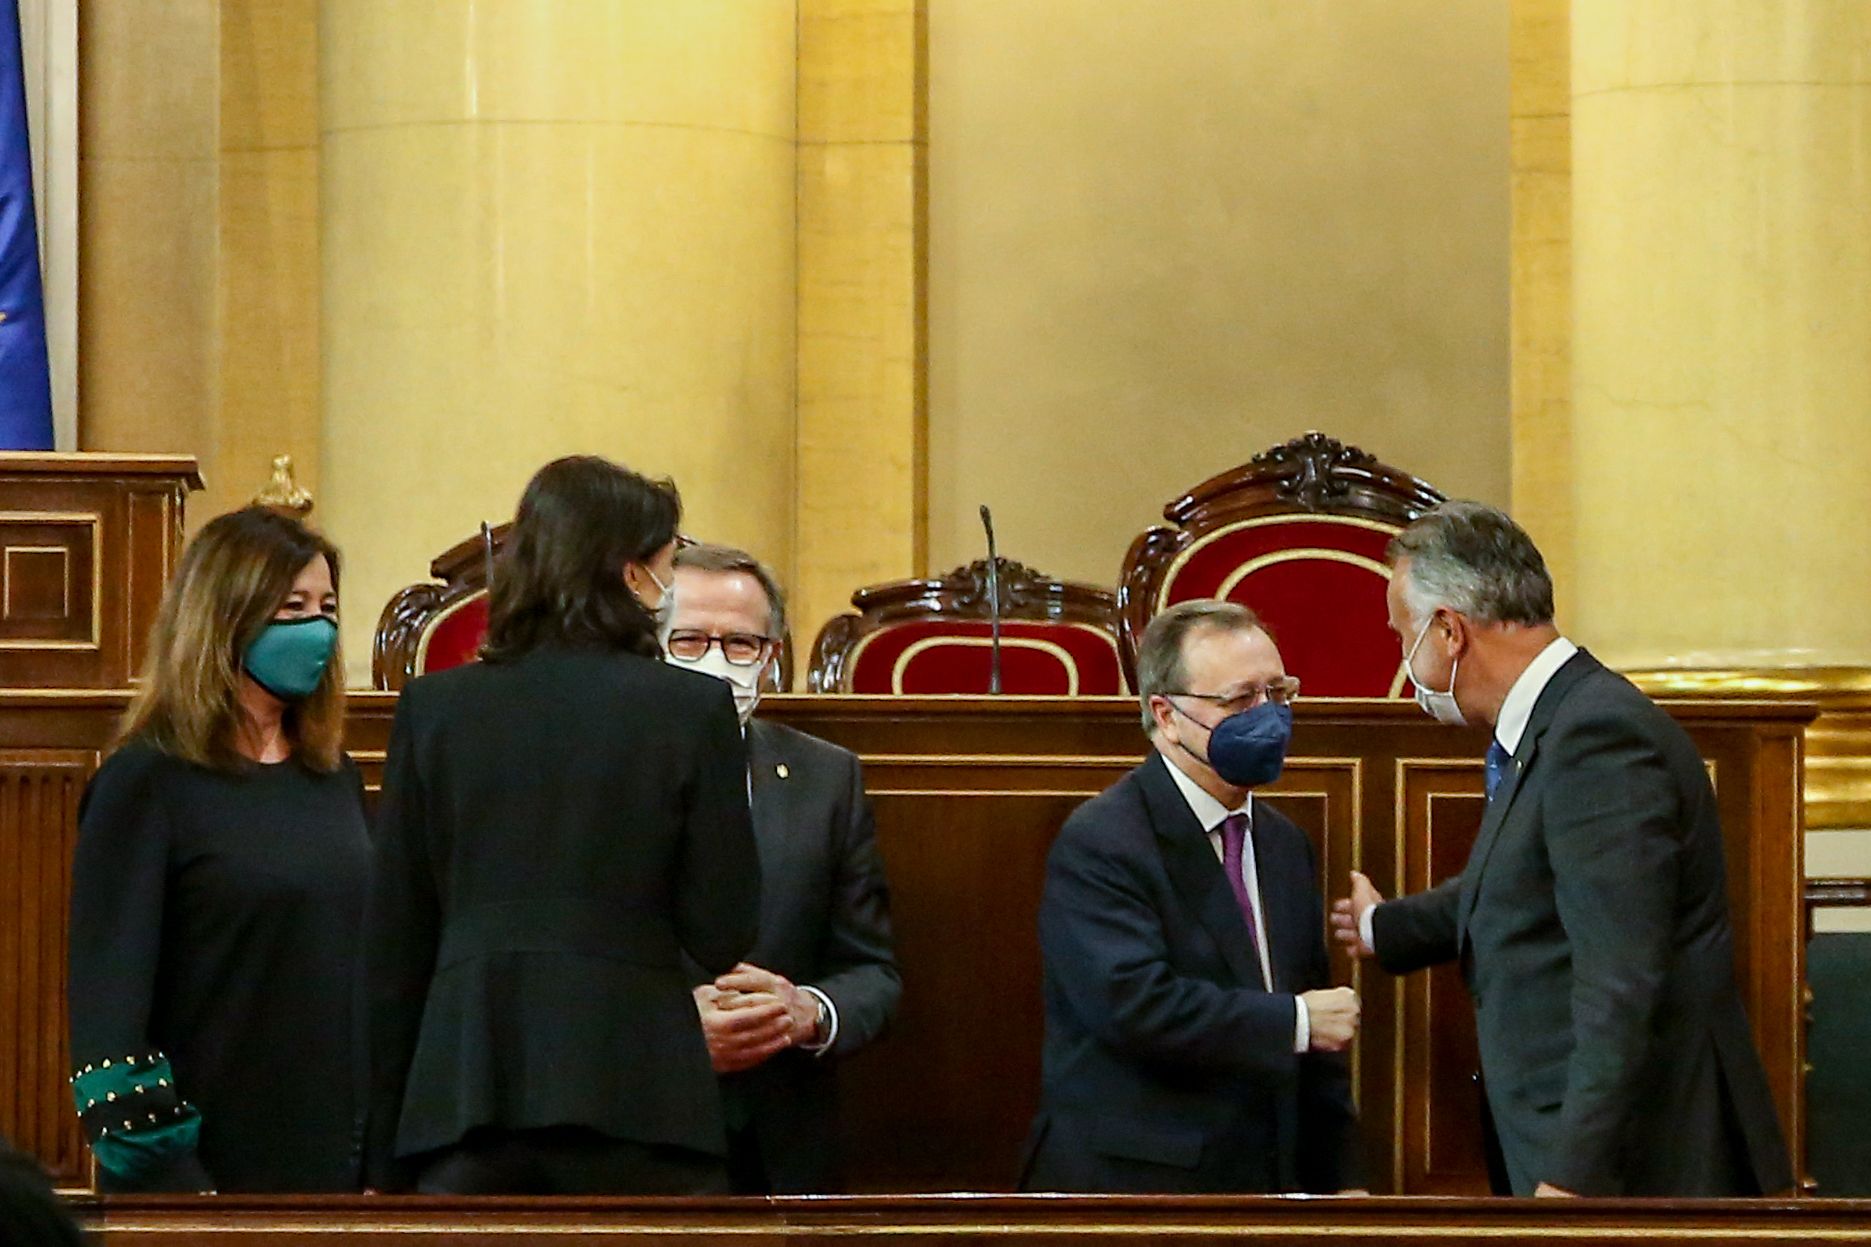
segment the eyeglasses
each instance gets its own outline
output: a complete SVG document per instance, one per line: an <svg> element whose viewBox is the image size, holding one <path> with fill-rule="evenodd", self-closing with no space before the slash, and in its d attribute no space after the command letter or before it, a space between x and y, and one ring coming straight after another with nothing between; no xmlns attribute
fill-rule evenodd
<svg viewBox="0 0 1871 1247"><path fill-rule="evenodd" d="M1251 686L1235 694L1209 694L1181 691L1166 695L1188 697L1214 704L1230 715L1253 708L1264 700L1277 705L1290 705L1299 698L1300 681L1297 677L1285 676L1260 686Z"/></svg>
<svg viewBox="0 0 1871 1247"><path fill-rule="evenodd" d="M666 650L675 657L687 661L700 661L714 645L718 645L728 663L739 666L751 666L761 661L767 654L773 638L751 633L730 633L718 636L703 631L685 629L671 632L666 641Z"/></svg>

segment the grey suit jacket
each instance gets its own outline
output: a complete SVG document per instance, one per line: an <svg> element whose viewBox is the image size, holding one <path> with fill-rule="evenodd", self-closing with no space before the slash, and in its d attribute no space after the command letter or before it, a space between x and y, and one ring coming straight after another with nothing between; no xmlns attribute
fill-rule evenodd
<svg viewBox="0 0 1871 1247"><path fill-rule="evenodd" d="M826 993L838 1012L835 1046L823 1055L788 1050L757 1068L722 1079L730 1126L753 1131L768 1180L775 1194L832 1192L841 1185L838 1149L836 1069L838 1062L878 1038L894 1015L901 989L890 924L887 886L876 848L874 825L857 757L851 752L788 727L756 719L747 726L754 831L763 873L757 939L746 960Z"/></svg>
<svg viewBox="0 0 1871 1247"><path fill-rule="evenodd" d="M1459 958L1474 1004L1488 1100L1515 1195L1527 1195L1542 1180L1582 1194L1682 1196L1776 1193L1793 1184L1788 1153L1736 984L1721 828L1709 775L1688 734L1635 687L1581 650L1556 673L1537 701L1509 772L1489 807L1463 874L1430 891L1385 903L1372 916L1379 963L1396 974Z"/></svg>

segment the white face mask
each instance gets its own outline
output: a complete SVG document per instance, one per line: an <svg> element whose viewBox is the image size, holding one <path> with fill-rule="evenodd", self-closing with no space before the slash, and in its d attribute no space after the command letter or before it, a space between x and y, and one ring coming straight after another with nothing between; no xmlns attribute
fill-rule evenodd
<svg viewBox="0 0 1871 1247"><path fill-rule="evenodd" d="M1439 722L1450 726L1464 726L1467 722L1454 695L1454 689L1459 668L1459 657L1452 665L1448 691L1431 691L1417 675L1413 665L1414 657L1434 620L1433 613L1420 630L1406 658L1406 668L1414 686L1415 701L1421 708Z"/></svg>
<svg viewBox="0 0 1871 1247"><path fill-rule="evenodd" d="M676 586L673 580L666 586L648 564L642 564L642 569L657 586L661 592L660 600L653 609L646 606L652 615L659 634L667 632L675 614L677 601Z"/></svg>
<svg viewBox="0 0 1871 1247"><path fill-rule="evenodd" d="M700 672L726 681L730 686L738 714L743 726L751 719L761 697L761 683L767 664L762 662L749 666L738 666L729 662L718 646L712 646L701 658L688 661L668 654L665 659L672 665Z"/></svg>

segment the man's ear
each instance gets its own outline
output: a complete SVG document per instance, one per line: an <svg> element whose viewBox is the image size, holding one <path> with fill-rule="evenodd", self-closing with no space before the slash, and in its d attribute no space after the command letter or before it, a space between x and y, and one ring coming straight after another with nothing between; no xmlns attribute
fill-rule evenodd
<svg viewBox="0 0 1871 1247"><path fill-rule="evenodd" d="M1162 734L1166 732L1174 715L1173 709L1167 699L1159 694L1150 696L1150 707L1157 733ZM1172 743L1178 738L1171 736Z"/></svg>
<svg viewBox="0 0 1871 1247"><path fill-rule="evenodd" d="M1473 640L1473 625L1468 618L1452 609L1444 607L1438 608L1437 616L1449 638L1449 648L1452 659L1458 661L1466 657Z"/></svg>

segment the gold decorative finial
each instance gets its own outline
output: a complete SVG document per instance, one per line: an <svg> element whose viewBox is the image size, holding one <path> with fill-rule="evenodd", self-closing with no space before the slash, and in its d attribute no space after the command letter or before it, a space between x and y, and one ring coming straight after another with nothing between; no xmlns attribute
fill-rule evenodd
<svg viewBox="0 0 1871 1247"><path fill-rule="evenodd" d="M291 455L278 455L272 459L272 475L268 484L253 500L254 504L303 516L311 512L314 504L311 494L297 483L293 474L293 464Z"/></svg>

